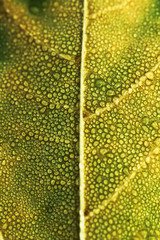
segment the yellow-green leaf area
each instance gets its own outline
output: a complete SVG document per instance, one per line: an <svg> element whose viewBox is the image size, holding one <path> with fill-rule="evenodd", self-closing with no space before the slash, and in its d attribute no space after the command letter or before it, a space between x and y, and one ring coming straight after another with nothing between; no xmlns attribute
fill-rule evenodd
<svg viewBox="0 0 160 240"><path fill-rule="evenodd" d="M160 14L160 10L158 1L146 0L140 1L100 1L86 1L85 21L83 65L84 69L82 77L82 81L84 85L82 97L83 103L82 111L83 141L81 143L83 154L81 161L83 172L82 189L83 199L81 207L81 217L82 221L81 228L81 233L82 239L93 240L107 239L128 240L154 239L158 240L160 237L160 224L159 226L160 212L159 202L160 196L160 187L159 183L160 171L159 159L160 143L160 66L160 39L159 34Z"/></svg>
<svg viewBox="0 0 160 240"><path fill-rule="evenodd" d="M159 207L160 191L160 96L160 5L159 0L55 0L0 0L0 63L1 99L0 108L1 112L0 165L0 239L5 240L64 240L106 240L160 240L160 211ZM81 232L79 238L79 210L81 206ZM79 190L79 170L81 175Z"/></svg>
<svg viewBox="0 0 160 240"><path fill-rule="evenodd" d="M97 108L105 108L107 103L111 103L124 95L125 92L135 84L139 82L141 77L142 77L154 67L158 60L160 47L160 34L159 30L160 26L159 9L157 1L144 0L139 2L135 0L133 1L116 1L117 5L112 1L88 1L87 15L85 37L86 35L86 41L85 43L86 51L84 67L85 89L85 101L84 105L87 115L94 113ZM102 8L98 8L100 4ZM109 6L113 4L113 8ZM91 10L93 7L95 11Z"/></svg>
<svg viewBox="0 0 160 240"><path fill-rule="evenodd" d="M35 15L39 16L37 15L41 16L42 15L43 17L43 12L45 12L45 8L46 8L49 2L48 0L18 0L18 1L27 5L28 9L29 10L31 14Z"/></svg>
<svg viewBox="0 0 160 240"><path fill-rule="evenodd" d="M82 2L78 0L68 2L69 9L64 8L68 1L57 1L56 10L56 14L52 13L54 1L47 1L46 5L41 4L42 2L32 1L40 5L42 13L31 13L28 7L29 1L0 1L1 6L0 16L3 26L2 31L9 33L9 39L4 35L1 48L2 53L10 59L8 63L2 57L0 74L1 86L1 140L0 181L0 237L5 240L29 240L78 239L79 231L79 171L78 167L79 161L79 153L78 144L79 134L78 130L79 118L79 97L80 65L79 60L81 45L82 16L81 12L82 6ZM65 22L66 27L74 29L74 34L69 33L69 31L67 37L70 38L74 35L73 41L75 54L70 50L66 42L65 32L55 25L53 30L53 21L59 21L64 22L63 15L70 13L70 21ZM77 27L76 22L72 21L73 15L80 19ZM60 36L61 42L56 43L56 34ZM60 13L63 8L63 14ZM46 35L42 34L46 31Z"/></svg>
<svg viewBox="0 0 160 240"><path fill-rule="evenodd" d="M61 0L56 1L48 0L36 0L32 1L28 0L5 0L4 3L7 11L9 15L13 17L22 29L24 30L35 39L37 39L42 43L47 46L51 49L58 53L62 54L65 58L69 59L74 59L79 62L80 61L82 32L82 7L80 7L80 3L82 6L82 0L77 1L69 0L65 1Z"/></svg>
<svg viewBox="0 0 160 240"><path fill-rule="evenodd" d="M158 240L160 237L160 229L159 216L160 218L159 209L159 183L160 179L159 168L160 168L159 161L159 149L152 153L149 158L149 162L144 163L141 168L137 172L133 173L129 180L125 182L124 186L118 189L114 197L108 201L106 205L102 206L99 212L95 212L92 216L87 218L86 223L87 235L86 239L125 239L142 240L153 239Z"/></svg>

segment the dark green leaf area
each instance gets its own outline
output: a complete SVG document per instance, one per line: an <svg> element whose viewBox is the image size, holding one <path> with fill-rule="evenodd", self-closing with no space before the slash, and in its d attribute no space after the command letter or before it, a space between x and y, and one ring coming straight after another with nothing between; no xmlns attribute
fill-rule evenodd
<svg viewBox="0 0 160 240"><path fill-rule="evenodd" d="M18 0L21 2L26 4L28 8L30 13L34 15L39 15L43 14L45 7L47 7L48 3L48 0Z"/></svg>
<svg viewBox="0 0 160 240"><path fill-rule="evenodd" d="M9 47L10 49L9 44L9 37L7 33L7 32L2 24L0 24L0 62L3 62L9 60L10 52Z"/></svg>

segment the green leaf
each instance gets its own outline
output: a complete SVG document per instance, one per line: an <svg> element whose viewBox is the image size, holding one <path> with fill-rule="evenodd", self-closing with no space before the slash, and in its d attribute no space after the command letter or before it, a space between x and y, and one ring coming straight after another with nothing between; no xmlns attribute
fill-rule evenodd
<svg viewBox="0 0 160 240"><path fill-rule="evenodd" d="M82 188L81 193L83 197L81 203L81 239L94 239L98 240L105 239L139 240L144 239L160 239L160 207L159 203L160 197L160 103L159 91L160 87L160 14L159 1L150 1L146 0L142 1L95 1L87 0L85 10L85 26L83 52L83 69L82 80L83 92L82 96L83 106L81 110L81 124L83 128L83 133L81 141L81 148L82 152L81 163L82 172L81 177Z"/></svg>
<svg viewBox="0 0 160 240"><path fill-rule="evenodd" d="M159 95L160 81L160 0L55 0L0 0L0 40L1 126L0 193L0 240L119 240L160 240L160 99ZM79 208L80 212L80 230L79 227Z"/></svg>
<svg viewBox="0 0 160 240"><path fill-rule="evenodd" d="M1 136L0 186L0 240L29 240L78 239L79 231L79 169L78 150L79 98L80 65L81 49L82 21L82 1L35 1L5 0L0 2L0 76L2 89L1 114L2 121Z"/></svg>

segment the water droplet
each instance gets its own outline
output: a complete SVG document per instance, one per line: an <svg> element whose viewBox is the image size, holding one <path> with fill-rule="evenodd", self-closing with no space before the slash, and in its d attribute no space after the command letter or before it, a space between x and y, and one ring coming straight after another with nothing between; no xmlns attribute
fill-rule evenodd
<svg viewBox="0 0 160 240"><path fill-rule="evenodd" d="M160 144L160 138L158 136L155 140L155 144L158 145Z"/></svg>
<svg viewBox="0 0 160 240"><path fill-rule="evenodd" d="M115 86L115 88L117 88L121 87L121 83L116 83Z"/></svg>
<svg viewBox="0 0 160 240"><path fill-rule="evenodd" d="M149 118L148 117L144 117L142 120L142 123L145 124L149 124Z"/></svg>
<svg viewBox="0 0 160 240"><path fill-rule="evenodd" d="M98 176L97 181L99 184L102 180L102 177L100 176Z"/></svg>
<svg viewBox="0 0 160 240"><path fill-rule="evenodd" d="M95 86L98 88L102 87L102 85L103 87L105 83L102 79L98 79L96 80L95 81Z"/></svg>
<svg viewBox="0 0 160 240"><path fill-rule="evenodd" d="M107 150L103 148L101 149L100 150L100 154L105 155L103 154L107 153Z"/></svg>
<svg viewBox="0 0 160 240"><path fill-rule="evenodd" d="M107 93L108 96L112 96L116 94L115 93L113 90L108 90Z"/></svg>
<svg viewBox="0 0 160 240"><path fill-rule="evenodd" d="M33 98L33 95L29 93L27 95L26 93L26 98L30 100L31 99Z"/></svg>
<svg viewBox="0 0 160 240"><path fill-rule="evenodd" d="M124 168L123 171L125 175L128 175L129 173L128 169L126 168Z"/></svg>
<svg viewBox="0 0 160 240"><path fill-rule="evenodd" d="M154 76L153 72L148 72L147 74L146 72L146 77L151 80L153 80Z"/></svg>
<svg viewBox="0 0 160 240"><path fill-rule="evenodd" d="M146 218L145 223L146 227L150 227L151 224L149 220L147 219Z"/></svg>
<svg viewBox="0 0 160 240"><path fill-rule="evenodd" d="M158 128L158 123L157 122L153 122L152 124L153 128L158 129L159 127Z"/></svg>
<svg viewBox="0 0 160 240"><path fill-rule="evenodd" d="M151 81L147 79L146 81L146 85L149 86L152 84L152 81Z"/></svg>
<svg viewBox="0 0 160 240"><path fill-rule="evenodd" d="M5 229L6 230L8 226L6 222L2 227L2 229Z"/></svg>
<svg viewBox="0 0 160 240"><path fill-rule="evenodd" d="M40 9L36 6L32 6L30 7L30 11L32 14L36 14L35 15L40 13Z"/></svg>
<svg viewBox="0 0 160 240"><path fill-rule="evenodd" d="M144 125L143 124L142 129L146 132L148 132L148 128Z"/></svg>
<svg viewBox="0 0 160 240"><path fill-rule="evenodd" d="M54 185L55 184L55 180L51 180L51 185Z"/></svg>

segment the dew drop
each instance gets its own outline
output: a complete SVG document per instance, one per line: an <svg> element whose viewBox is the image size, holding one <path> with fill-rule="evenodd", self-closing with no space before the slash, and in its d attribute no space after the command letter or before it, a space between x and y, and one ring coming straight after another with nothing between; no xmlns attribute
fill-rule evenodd
<svg viewBox="0 0 160 240"><path fill-rule="evenodd" d="M102 87L102 85L103 87L105 83L102 79L98 79L96 80L95 81L95 86L98 88Z"/></svg>
<svg viewBox="0 0 160 240"><path fill-rule="evenodd" d="M107 93L108 96L112 96L116 94L115 93L113 90L108 90Z"/></svg>
<svg viewBox="0 0 160 240"><path fill-rule="evenodd" d="M31 6L30 8L30 12L35 15L39 14L40 13L40 9L36 6Z"/></svg>

